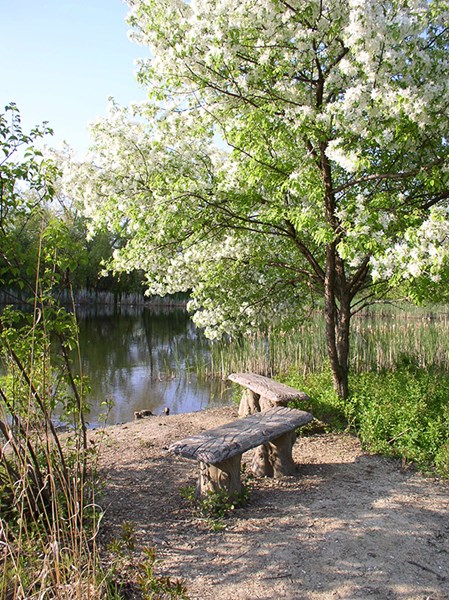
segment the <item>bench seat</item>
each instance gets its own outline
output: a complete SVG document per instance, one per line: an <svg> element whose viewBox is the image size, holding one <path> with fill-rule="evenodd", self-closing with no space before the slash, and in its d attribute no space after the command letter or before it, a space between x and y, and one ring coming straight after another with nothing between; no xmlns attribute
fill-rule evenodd
<svg viewBox="0 0 449 600"><path fill-rule="evenodd" d="M241 457L244 452L262 445L269 449L264 465L258 469L258 475L278 477L291 474L294 470L292 455L292 448L295 437L295 429L309 422L313 418L311 414L300 410L283 407L275 407L262 412L256 413L216 428L208 430L171 444L169 451L175 454L200 461L200 472L197 489L198 495L204 495L210 491L225 491L230 495L241 493L240 469Z"/></svg>
<svg viewBox="0 0 449 600"><path fill-rule="evenodd" d="M289 402L297 400L304 401L310 400L309 396L304 392L261 375L250 373L233 373L228 376L228 379L246 388L243 393L239 409L239 416L243 416L261 411L274 406L286 406Z"/></svg>

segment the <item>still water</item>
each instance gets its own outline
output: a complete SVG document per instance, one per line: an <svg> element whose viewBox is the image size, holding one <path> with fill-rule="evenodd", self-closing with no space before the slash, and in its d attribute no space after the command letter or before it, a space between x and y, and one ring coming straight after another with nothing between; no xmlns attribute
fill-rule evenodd
<svg viewBox="0 0 449 600"><path fill-rule="evenodd" d="M91 390L88 398L90 409L87 419L90 427L126 422L134 419L134 411L149 409L155 414L162 414L165 408L170 408L170 414L198 411L207 407L227 405L231 402L230 385L218 379L199 380L195 374L196 364L207 364L209 359L209 343L195 327L183 309L158 310L124 308L117 310L102 307L78 312L82 373L88 377ZM106 410L105 401L111 404L111 408Z"/></svg>

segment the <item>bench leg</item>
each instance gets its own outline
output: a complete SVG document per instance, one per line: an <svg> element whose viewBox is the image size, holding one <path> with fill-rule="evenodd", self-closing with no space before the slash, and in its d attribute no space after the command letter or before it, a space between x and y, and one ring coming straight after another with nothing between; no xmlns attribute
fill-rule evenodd
<svg viewBox="0 0 449 600"><path fill-rule="evenodd" d="M284 404L280 403L276 403L265 397L261 396L259 400L260 410L262 412L266 410L268 410L276 406L280 406Z"/></svg>
<svg viewBox="0 0 449 600"><path fill-rule="evenodd" d="M243 390L243 392L238 411L239 417L244 417L248 415L257 413L275 407L273 406L281 405L281 403L275 403L267 398L263 397L249 389Z"/></svg>
<svg viewBox="0 0 449 600"><path fill-rule="evenodd" d="M260 412L260 408L259 401L260 396L248 389L243 391L238 413L239 417L244 417L248 415Z"/></svg>
<svg viewBox="0 0 449 600"><path fill-rule="evenodd" d="M294 431L286 433L271 441L256 448L251 468L254 475L261 477L270 477L279 478L286 476L292 475L296 472L296 467L292 457L292 449L296 439L296 433Z"/></svg>
<svg viewBox="0 0 449 600"><path fill-rule="evenodd" d="M211 492L224 492L230 496L235 496L242 493L242 485L240 477L241 455L238 455L215 464L210 464L202 462L199 463L199 469L200 469L196 492L199 497L204 496Z"/></svg>

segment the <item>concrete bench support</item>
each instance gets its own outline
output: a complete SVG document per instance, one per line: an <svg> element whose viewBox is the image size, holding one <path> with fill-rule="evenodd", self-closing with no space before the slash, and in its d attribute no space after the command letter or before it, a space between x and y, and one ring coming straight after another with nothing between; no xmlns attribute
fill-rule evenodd
<svg viewBox="0 0 449 600"><path fill-rule="evenodd" d="M310 399L306 393L262 375L250 373L233 373L227 378L244 388L242 397L239 407L239 416L241 417L267 410L273 407L287 406L289 402L297 400L306 401ZM280 443L270 442L256 448L251 468L255 475L265 475L278 476L291 474L294 470L294 463L287 458L291 455L291 450L285 451L288 446L292 447L296 439L296 435L293 430ZM273 458L282 454L282 458ZM273 472L279 468L278 474Z"/></svg>
<svg viewBox="0 0 449 600"><path fill-rule="evenodd" d="M296 439L296 431L290 431L275 439L256 448L251 466L251 470L254 475L262 477L265 476L279 478L295 474L296 466L292 457L292 449Z"/></svg>
<svg viewBox="0 0 449 600"><path fill-rule="evenodd" d="M242 485L240 477L242 455L240 454L215 464L211 464L201 461L199 463L199 475L196 492L198 496L204 496L211 492L220 492L224 491L227 495L232 496L240 495L242 492Z"/></svg>

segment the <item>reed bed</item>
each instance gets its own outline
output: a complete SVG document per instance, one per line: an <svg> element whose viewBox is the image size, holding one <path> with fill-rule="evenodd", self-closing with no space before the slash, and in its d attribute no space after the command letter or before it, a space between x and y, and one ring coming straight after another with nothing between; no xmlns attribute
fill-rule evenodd
<svg viewBox="0 0 449 600"><path fill-rule="evenodd" d="M395 310L370 313L353 317L351 335L350 368L353 373L375 371L394 370L405 363L409 363L424 369L437 368L447 370L449 366L449 314L443 311L435 312L425 312L418 310L406 312ZM319 314L314 314L311 318L297 327L288 331L272 331L250 335L237 340L225 340L211 345L209 366L203 365L203 374L211 376L225 376L231 372L238 371L258 372L270 376L293 371L302 374L315 373L320 371L328 365L328 359L326 350L324 318Z"/></svg>

